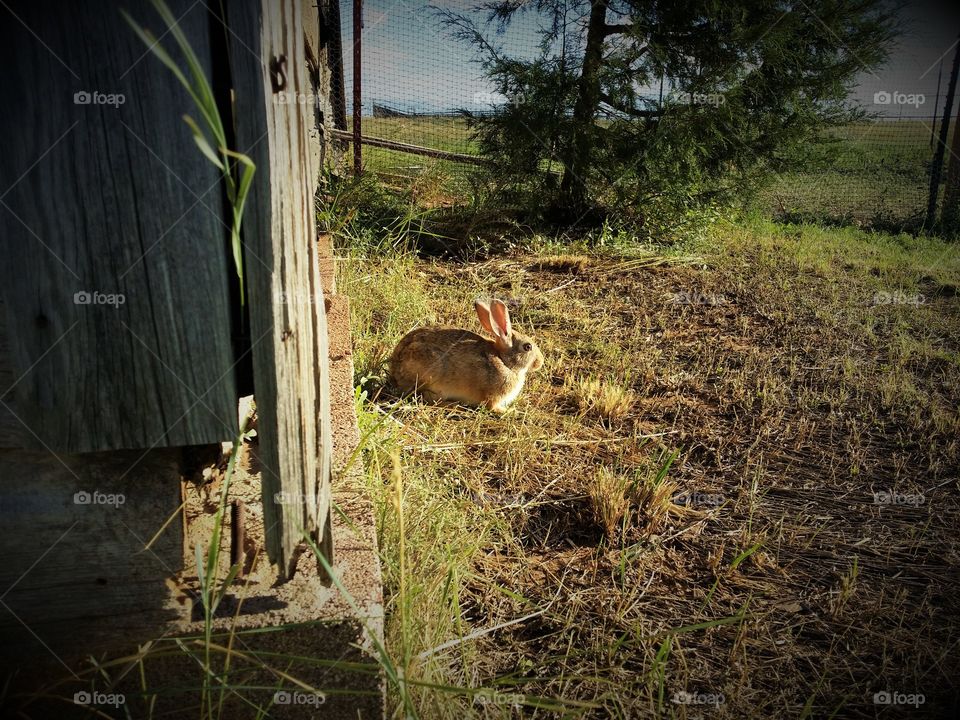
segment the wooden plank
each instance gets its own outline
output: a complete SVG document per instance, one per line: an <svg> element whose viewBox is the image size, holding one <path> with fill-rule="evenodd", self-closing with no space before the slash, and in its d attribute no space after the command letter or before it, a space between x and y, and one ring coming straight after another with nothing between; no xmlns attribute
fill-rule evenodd
<svg viewBox="0 0 960 720"><path fill-rule="evenodd" d="M304 110L310 108L313 112L313 117L308 124L309 136L310 167L314 168L318 173L324 161L324 151L327 145L322 138L323 127L329 114L329 71L320 52L320 33L319 6L309 3L303 3L301 7L304 32L304 44L310 103L304 103ZM319 175L310 179L312 188L319 182Z"/></svg>
<svg viewBox="0 0 960 720"><path fill-rule="evenodd" d="M245 250L257 260L248 259L251 331L253 346L255 394L259 413L260 460L263 466L262 492L269 558L287 575L292 573L296 550L304 531L329 544L331 449L327 331L317 256L314 198L316 171L307 146L311 119L295 104L277 101L280 93L309 93L310 89L304 50L303 12L297 0L232 1L228 5L238 144L243 149L265 134L265 139L249 152L258 167L244 223Z"/></svg>
<svg viewBox="0 0 960 720"><path fill-rule="evenodd" d="M342 30L339 0L319 0L318 7L320 14L320 48L326 57L326 66L330 72L329 87L330 116L327 121L335 128L346 131L346 102L343 67Z"/></svg>
<svg viewBox="0 0 960 720"><path fill-rule="evenodd" d="M0 24L0 84L18 100L7 103L0 117L0 135L7 139L0 157L0 290L6 308L8 356L14 387L6 424L15 430L0 435L5 445L73 452L195 444L231 438L236 428L229 290L228 239L217 169L196 149L181 114L197 115L187 93L126 24L113 0L66 4L52 0L10 0L6 20ZM169 0L169 5L210 77L209 18L205 7L190 0ZM138 4L133 13L162 36L162 21L147 4Z"/></svg>
<svg viewBox="0 0 960 720"><path fill-rule="evenodd" d="M46 452L0 449L0 477L3 481L0 524L3 529L3 561L0 565L0 587L4 588L0 610L0 665L5 669L37 664L54 666L58 676L67 674L62 663L123 645L126 652L133 638L144 641L180 614L165 582L182 567L182 526L173 521L146 551L144 547L180 505L179 449L157 449L146 454L136 451L54 456Z"/></svg>
<svg viewBox="0 0 960 720"><path fill-rule="evenodd" d="M316 3L304 3L302 9L304 14L305 46L314 109L316 113L314 126L310 129L312 161L318 172L325 164L334 169L340 160L339 153L334 153L333 143L329 141L329 132L335 125L336 112L335 97L332 89L336 76L332 46L339 43L340 31L338 10L338 1L320 0ZM337 25L331 25L335 18Z"/></svg>
<svg viewBox="0 0 960 720"><path fill-rule="evenodd" d="M9 389L15 385L16 378L10 359L5 305L0 298L0 448L22 447L23 443L23 427L17 419L13 394Z"/></svg>

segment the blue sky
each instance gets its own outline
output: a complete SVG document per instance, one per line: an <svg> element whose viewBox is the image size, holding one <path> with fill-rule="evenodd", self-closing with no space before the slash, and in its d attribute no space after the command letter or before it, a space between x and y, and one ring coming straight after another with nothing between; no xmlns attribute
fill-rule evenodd
<svg viewBox="0 0 960 720"><path fill-rule="evenodd" d="M489 101L491 89L474 57L472 49L452 38L429 11L427 0L365 0L363 43L363 113L371 113L373 101L420 112L482 107ZM868 110L890 117L932 116L939 72L943 61L943 96L960 27L960 3L941 0L912 0L902 9L902 34L891 51L891 57L883 69L861 74L854 99ZM530 57L536 52L538 18L532 13L520 14L503 35L489 34L509 55ZM341 3L347 96L352 87L352 2ZM433 3L468 12L474 0L443 0ZM940 113L942 100L936 105Z"/></svg>
<svg viewBox="0 0 960 720"><path fill-rule="evenodd" d="M483 78L480 66L472 60L475 56L467 44L452 38L430 11L426 0L364 0L362 85L364 114L371 111L373 101L419 111L447 110L462 107L474 108L492 89ZM536 51L536 18L531 14L524 14L496 41L511 55L530 56ZM352 47L353 20L351 3L344 3L341 10L347 92L352 92L352 54L345 50ZM473 1L449 0L432 4L468 12Z"/></svg>

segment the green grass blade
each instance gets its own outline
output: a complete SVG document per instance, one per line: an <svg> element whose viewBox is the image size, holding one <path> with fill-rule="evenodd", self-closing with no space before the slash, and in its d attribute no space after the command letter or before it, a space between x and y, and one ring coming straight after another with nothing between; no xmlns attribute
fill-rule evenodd
<svg viewBox="0 0 960 720"><path fill-rule="evenodd" d="M187 114L182 115L184 121L190 128L192 132L194 141L203 154L217 167L222 171L225 169L222 160L216 153L194 120Z"/></svg>

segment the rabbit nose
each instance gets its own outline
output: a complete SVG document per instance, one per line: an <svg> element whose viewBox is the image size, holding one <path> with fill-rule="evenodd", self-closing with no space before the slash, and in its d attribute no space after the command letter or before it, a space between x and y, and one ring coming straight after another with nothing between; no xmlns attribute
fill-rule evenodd
<svg viewBox="0 0 960 720"><path fill-rule="evenodd" d="M544 360L542 353L538 350L536 353L532 366L531 365L532 370L537 370L541 368L543 364Z"/></svg>

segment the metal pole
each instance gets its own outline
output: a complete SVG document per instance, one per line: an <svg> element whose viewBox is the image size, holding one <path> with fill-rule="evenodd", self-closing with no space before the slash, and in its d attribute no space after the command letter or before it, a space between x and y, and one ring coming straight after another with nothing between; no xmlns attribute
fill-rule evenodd
<svg viewBox="0 0 960 720"><path fill-rule="evenodd" d="M941 87L943 64L943 58L941 58L938 73L938 81L932 118L933 118L931 129L930 144L931 150L934 146L934 143L937 119L936 116L939 105L939 96Z"/></svg>
<svg viewBox="0 0 960 720"><path fill-rule="evenodd" d="M362 111L361 96L361 74L362 54L361 49L362 21L362 0L353 0L353 139L354 161L354 172L358 177L362 171L362 149L361 140L362 136L361 117Z"/></svg>
<svg viewBox="0 0 960 720"><path fill-rule="evenodd" d="M960 72L960 45L955 51L943 114L939 137L935 150L931 172L931 178L925 227L932 228L936 219L936 210L945 151L946 150L952 109L956 88L958 72Z"/></svg>
<svg viewBox="0 0 960 720"><path fill-rule="evenodd" d="M960 219L960 106L954 119L953 135L951 145L950 157L947 167L947 173L943 200L941 204L941 223L949 229L956 230Z"/></svg>

